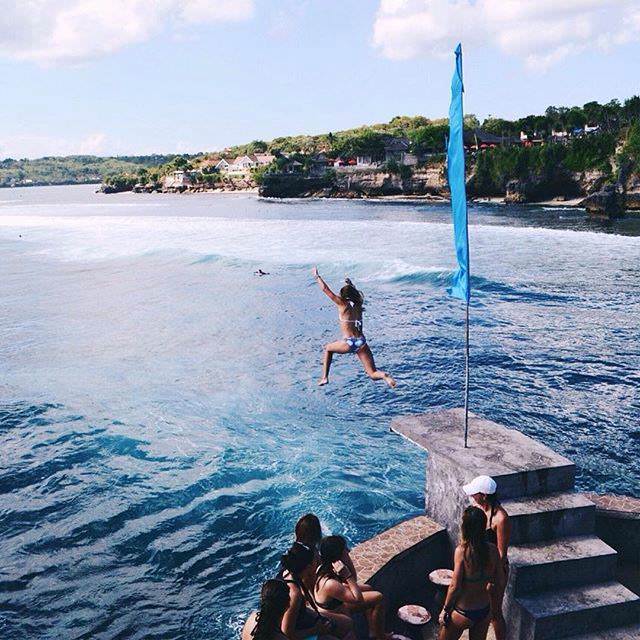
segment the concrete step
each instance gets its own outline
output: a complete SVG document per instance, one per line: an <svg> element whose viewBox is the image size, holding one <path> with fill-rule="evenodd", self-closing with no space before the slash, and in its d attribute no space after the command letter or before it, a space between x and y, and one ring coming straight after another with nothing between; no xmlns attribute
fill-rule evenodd
<svg viewBox="0 0 640 640"><path fill-rule="evenodd" d="M512 546L509 550L510 565L511 569L509 579L512 595L516 597L553 588L557 589L599 582L614 581L618 556L615 550L595 536L579 536Z"/></svg>
<svg viewBox="0 0 640 640"><path fill-rule="evenodd" d="M567 640L636 640L640 639L640 621L638 624L622 627L589 633L576 636L570 636Z"/></svg>
<svg viewBox="0 0 640 640"><path fill-rule="evenodd" d="M543 592L539 594L517 598L516 601L520 606L518 625L520 632L519 638L523 640L555 640L587 633L593 633L613 628L639 624L640 618L640 598L621 584L613 582Z"/></svg>
<svg viewBox="0 0 640 640"><path fill-rule="evenodd" d="M511 538L511 544L516 545L531 543L571 536L581 536L593 534L595 527L595 505L583 495L570 492L535 496L531 496L508 500L503 500L502 504L510 517L512 527Z"/></svg>

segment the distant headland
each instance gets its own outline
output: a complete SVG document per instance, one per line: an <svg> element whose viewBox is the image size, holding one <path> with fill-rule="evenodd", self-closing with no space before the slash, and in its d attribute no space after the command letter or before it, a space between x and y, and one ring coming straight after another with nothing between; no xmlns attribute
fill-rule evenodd
<svg viewBox="0 0 640 640"><path fill-rule="evenodd" d="M445 161L445 148L449 122L445 119L431 120L421 116L397 116L389 122L326 134L280 137L267 142L259 140L192 158L177 157L161 167L107 177L103 186L106 192L127 190L172 192L229 191L257 189L263 197L341 197L352 198L398 196L446 199L448 195ZM622 102L613 100L605 104L590 102L580 107L550 107L541 115L530 115L513 121L492 117L480 122L473 114L465 117L465 144L468 154L468 193L475 198L500 198L512 203L545 202L569 203L586 208L591 214L609 217L640 209L640 96L634 96Z"/></svg>
<svg viewBox="0 0 640 640"><path fill-rule="evenodd" d="M397 116L389 122L322 134L279 137L267 142L259 140L209 153L101 158L90 156L0 161L0 186L20 186L101 182L104 193L127 191L148 192L258 191L263 197L335 197L358 198L394 196L447 199L445 149L448 124L446 119L433 120L420 116ZM473 198L496 198L511 203L553 202L582 206L593 215L611 217L640 210L640 95L622 101L612 100L604 105L594 101L579 107L549 107L544 113L512 120L490 117L481 122L472 114L465 116L465 146L467 151L468 193Z"/></svg>

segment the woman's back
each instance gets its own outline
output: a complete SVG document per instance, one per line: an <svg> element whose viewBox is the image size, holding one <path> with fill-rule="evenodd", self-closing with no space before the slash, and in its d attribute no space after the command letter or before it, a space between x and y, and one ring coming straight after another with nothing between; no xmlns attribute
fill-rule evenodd
<svg viewBox="0 0 640 640"><path fill-rule="evenodd" d="M463 543L457 547L456 554L461 553L463 558L463 572L462 591L458 601L459 607L472 608L484 606L489 602L489 586L495 582L495 578L498 559L498 552L496 546L490 543L484 542L486 554L485 558L479 557L478 553L473 551L471 546Z"/></svg>
<svg viewBox="0 0 640 640"><path fill-rule="evenodd" d="M351 304L347 302L342 306L339 307L338 312L340 325L343 335L348 336L360 336L363 332L362 312L363 308L361 304Z"/></svg>
<svg viewBox="0 0 640 640"><path fill-rule="evenodd" d="M257 611L252 613L245 623L241 636L241 640L287 640L286 638L280 629L276 629L269 638L257 638L253 635L257 622Z"/></svg>

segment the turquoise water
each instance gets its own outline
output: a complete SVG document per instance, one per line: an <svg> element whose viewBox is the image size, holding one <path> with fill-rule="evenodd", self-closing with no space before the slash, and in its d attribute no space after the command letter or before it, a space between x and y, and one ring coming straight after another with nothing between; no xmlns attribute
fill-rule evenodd
<svg viewBox="0 0 640 640"><path fill-rule="evenodd" d="M422 509L424 455L387 431L392 416L461 404L463 308L444 292L454 262L447 206L406 203L327 201L263 202L250 195L98 195L89 186L0 190L0 356L3 372L0 389L0 636L7 639L102 638L233 638L288 541L294 521L305 511L316 511L327 528L357 542ZM472 208L472 410L537 437L578 462L580 488L640 495L640 346L640 244L638 223L587 224L578 210L512 208L486 205ZM337 336L335 311L314 285L309 269L314 265L336 286L347 273L366 293L366 333L379 365L391 371L401 383L395 392L364 377L354 357L338 357L330 387L316 388L322 345ZM260 267L272 275L260 279L252 273Z"/></svg>

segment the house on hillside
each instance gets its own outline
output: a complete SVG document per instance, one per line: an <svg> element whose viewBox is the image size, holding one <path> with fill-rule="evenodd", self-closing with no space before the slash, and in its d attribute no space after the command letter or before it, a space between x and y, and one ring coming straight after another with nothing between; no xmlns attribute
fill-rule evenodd
<svg viewBox="0 0 640 640"><path fill-rule="evenodd" d="M281 171L282 173L291 175L292 174L297 174L301 173L303 168L303 164L295 159L290 159L282 166Z"/></svg>
<svg viewBox="0 0 640 640"><path fill-rule="evenodd" d="M229 170L230 164L227 160L223 158L216 163L214 167L217 171L222 172L226 172Z"/></svg>
<svg viewBox="0 0 640 640"><path fill-rule="evenodd" d="M370 153L364 153L357 156L356 161L357 166L362 167L373 167L379 165L378 161L374 160L374 156Z"/></svg>
<svg viewBox="0 0 640 640"><path fill-rule="evenodd" d="M195 171L176 170L163 177L163 187L166 189L173 189L180 190L192 185L194 181Z"/></svg>
<svg viewBox="0 0 640 640"><path fill-rule="evenodd" d="M240 174L248 173L250 169L257 166L256 161L247 155L236 157L230 165L227 171L230 173L242 173Z"/></svg>
<svg viewBox="0 0 640 640"><path fill-rule="evenodd" d="M522 139L522 134L518 139L510 136L499 136L478 128L471 130L465 130L463 134L465 148L469 150L474 150L493 148L500 146L506 146L514 144L520 144Z"/></svg>
<svg viewBox="0 0 640 640"><path fill-rule="evenodd" d="M255 162L255 166L263 166L271 164L275 159L275 155L267 153L257 153L250 156L249 157Z"/></svg>
<svg viewBox="0 0 640 640"><path fill-rule="evenodd" d="M356 161L357 166L365 168L373 167L377 167L386 162L394 162L401 165L414 166L418 163L418 156L409 152L410 146L410 142L407 138L388 135L383 137L383 148L382 152L364 152L357 156Z"/></svg>
<svg viewBox="0 0 640 640"><path fill-rule="evenodd" d="M389 162L393 161L401 165L405 164L405 157L409 152L410 142L407 138L401 137L387 136L384 140L384 162Z"/></svg>
<svg viewBox="0 0 640 640"><path fill-rule="evenodd" d="M312 177L323 177L329 167L333 167L333 160L329 159L323 151L310 158L309 167L309 175Z"/></svg>

